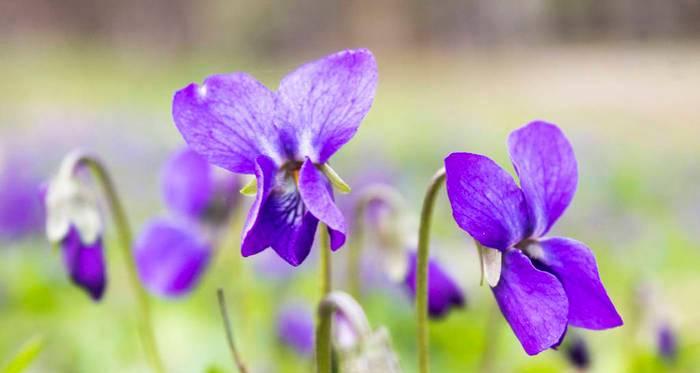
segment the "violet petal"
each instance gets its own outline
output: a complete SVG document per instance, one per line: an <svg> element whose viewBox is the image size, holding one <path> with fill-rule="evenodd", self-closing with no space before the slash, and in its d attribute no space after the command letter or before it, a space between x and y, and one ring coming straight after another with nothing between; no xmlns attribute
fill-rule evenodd
<svg viewBox="0 0 700 373"><path fill-rule="evenodd" d="M172 113L175 124L190 147L214 164L234 172L252 174L255 170L255 159L260 155L266 155L276 159L280 157L279 131L274 121L276 102L275 94L251 76L245 73L211 75L200 85L194 83L176 92L173 100Z"/></svg>
<svg viewBox="0 0 700 373"><path fill-rule="evenodd" d="M526 352L530 355L535 355L557 344L567 327L568 301L562 285L556 277L551 274L536 269L528 258L520 250L510 250L503 255L503 267L498 285L492 289L501 311Z"/></svg>
<svg viewBox="0 0 700 373"><path fill-rule="evenodd" d="M569 323L573 326L597 330L621 326L623 322L607 293L600 278L595 258L591 250L582 243L571 239L555 237L542 240L538 243L542 249L541 257L535 255L535 265L542 264L541 268L555 275L563 285L569 304Z"/></svg>
<svg viewBox="0 0 700 373"><path fill-rule="evenodd" d="M190 292L197 284L208 266L212 252L212 247L201 234L183 223L168 219L157 218L147 223L146 227L136 241L134 249L136 262L139 275L145 287L154 294L167 297L175 297L182 296Z"/></svg>
<svg viewBox="0 0 700 373"><path fill-rule="evenodd" d="M278 115L286 130L291 132L286 137L298 139L298 151L297 158L308 156L316 164L325 163L338 149L352 138L370 108L374 98L377 81L377 68L375 60L371 52L365 49L342 51L303 65L289 74L280 82L278 93L280 103Z"/></svg>
<svg viewBox="0 0 700 373"><path fill-rule="evenodd" d="M307 209L298 190L293 177L280 174L270 159L264 156L258 158L258 168L255 173L259 184L255 204L251 207L243 234L242 256L251 256L271 246L284 260L293 265L297 266L302 263L309 254L319 220Z"/></svg>
<svg viewBox="0 0 700 373"><path fill-rule="evenodd" d="M83 244L77 229L73 226L71 226L68 234L61 243L64 263L73 283L86 291L93 300L97 301L101 299L104 293L106 286L106 268L101 236L93 243L89 245Z"/></svg>
<svg viewBox="0 0 700 373"><path fill-rule="evenodd" d="M430 258L428 265L428 308L430 317L437 319L446 316L452 308L462 308L465 304L465 299L464 294L456 282L442 267L437 260ZM417 255L415 251L408 254L408 270L404 281L404 285L413 299L415 299L416 293Z"/></svg>
<svg viewBox="0 0 700 373"><path fill-rule="evenodd" d="M571 202L575 193L578 179L577 162L571 145L560 129L556 126L542 121L535 121L511 133L508 139L508 145L511 159L520 180L520 184L529 208L530 221L533 227L533 236L540 237L546 233L562 214Z"/></svg>
<svg viewBox="0 0 700 373"><path fill-rule="evenodd" d="M319 220L328 226L329 233L331 237L331 249L336 250L342 246L345 241L346 229L345 220L342 213L335 203L334 200L332 187L326 178L316 167L308 157L301 167L299 175L299 190L304 203L310 212Z"/></svg>
<svg viewBox="0 0 700 373"><path fill-rule="evenodd" d="M211 166L203 157L188 148L183 148L172 156L167 162L163 169L161 177L161 187L165 203L168 208L187 217L199 218L205 211L212 198Z"/></svg>
<svg viewBox="0 0 700 373"><path fill-rule="evenodd" d="M452 153L445 160L447 193L451 204L454 218L458 225L484 246L501 250L507 249L525 238L528 225L527 210L523 194L510 175L489 158L481 155L469 153Z"/></svg>

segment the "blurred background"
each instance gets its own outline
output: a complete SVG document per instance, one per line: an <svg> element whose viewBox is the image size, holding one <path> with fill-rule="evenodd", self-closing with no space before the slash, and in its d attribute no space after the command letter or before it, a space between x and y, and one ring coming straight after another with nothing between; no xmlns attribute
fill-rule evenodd
<svg viewBox="0 0 700 373"><path fill-rule="evenodd" d="M391 183L406 197L410 233L428 180L450 151L485 153L511 172L504 140L511 131L536 118L558 123L572 142L579 161L579 188L573 203L551 234L573 237L588 244L596 254L603 282L626 323L622 328L600 332L580 331L590 348L592 372L700 371L700 245L696 239L700 228L700 2L694 0L468 1L333 0L257 1L24 0L0 2L0 321L0 364L18 352L28 339L40 338L44 345L30 372L147 372L136 329L135 304L125 279L126 266L114 243L112 226L106 227L109 283L105 298L97 304L70 283L59 254L43 238L43 213L37 190L56 170L64 153L78 146L98 154L112 172L136 234L148 218L163 214L159 171L170 154L184 144L170 116L172 94L178 89L215 73L247 70L271 88L293 67L344 48L371 48L379 64L379 85L374 105L354 139L334 159L334 168L358 190L372 182ZM237 235L251 199L241 199L219 248L197 289L181 299L154 298L153 312L158 341L169 372L233 372L214 295L218 286L227 291L237 342L253 372L311 372L311 357L286 346L278 336L278 316L287 303L311 312L320 294L314 257L294 271L272 254L241 259ZM555 372L573 370L564 353L551 350L528 358L498 311L488 287L480 287L476 252L470 240L453 222L444 194L436 212L433 253L464 290L469 304L430 324L433 371ZM412 302L399 285L389 283L370 257L376 245L366 244L363 251L369 257L361 300L373 326L387 326L404 371L415 371L415 328ZM346 247L333 255L337 288L345 288ZM677 346L671 354L658 348L663 330L670 330ZM340 205L352 206L352 195L338 197Z"/></svg>

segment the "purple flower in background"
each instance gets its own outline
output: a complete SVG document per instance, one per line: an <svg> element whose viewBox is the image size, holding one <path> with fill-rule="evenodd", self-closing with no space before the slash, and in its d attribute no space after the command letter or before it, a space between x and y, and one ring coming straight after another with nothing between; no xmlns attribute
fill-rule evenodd
<svg viewBox="0 0 700 373"><path fill-rule="evenodd" d="M0 153L0 239L15 240L40 231L43 224L43 212L40 199L36 195L41 183L27 172L27 164L10 158L3 160Z"/></svg>
<svg viewBox="0 0 700 373"><path fill-rule="evenodd" d="M90 244L83 243L79 234L76 228L71 226L68 234L61 242L64 263L73 283L87 292L94 301L100 300L106 287L106 269L102 243L102 238L100 237L94 242Z"/></svg>
<svg viewBox="0 0 700 373"><path fill-rule="evenodd" d="M185 222L172 219L156 218L147 223L146 227L135 243L134 252L139 275L146 288L150 291L161 296L174 297L185 295L195 287L209 263L212 251L211 245L198 230L196 226L189 225Z"/></svg>
<svg viewBox="0 0 700 373"><path fill-rule="evenodd" d="M588 345L582 337L577 335L572 335L570 338L564 350L567 359L572 366L583 371L589 368L591 364L591 358Z"/></svg>
<svg viewBox="0 0 700 373"><path fill-rule="evenodd" d="M301 306L295 305L287 305L282 307L278 315L277 328L278 337L282 343L289 347L302 356L310 357L314 351L314 321L312 313L307 309Z"/></svg>
<svg viewBox="0 0 700 373"><path fill-rule="evenodd" d="M202 85L191 84L177 92L174 97L172 112L175 123L185 140L193 150L207 158L209 162L233 172L256 175L257 195L242 233L242 256L250 256L270 247L289 263L296 266L302 263L309 253L319 220L327 226L331 237L331 248L336 251L345 241L346 225L342 214L335 204L331 184L332 175L327 164L329 158L351 139L372 104L377 80L377 67L373 56L368 50L349 50L336 53L316 61L305 64L282 79L277 90L271 91L247 73L234 73L209 76Z"/></svg>
<svg viewBox="0 0 700 373"><path fill-rule="evenodd" d="M226 220L233 208L239 195L238 191L240 187L237 176L227 171L211 165L200 155L186 147L174 153L164 166L161 177L162 192L165 203L169 210L186 218L218 224L222 223Z"/></svg>
<svg viewBox="0 0 700 373"><path fill-rule="evenodd" d="M666 361L671 362L675 361L678 353L677 339L675 334L668 324L663 324L658 328L657 333L657 348L659 356Z"/></svg>
<svg viewBox="0 0 700 373"><path fill-rule="evenodd" d="M462 291L459 287L456 282L442 267L436 260L430 258L428 265L428 310L431 318L443 318L453 308L462 308L465 304L465 298ZM415 299L416 291L416 282L417 256L415 252L408 253L408 270L403 284L413 299Z"/></svg>
<svg viewBox="0 0 700 373"><path fill-rule="evenodd" d="M50 242L60 245L64 259L64 263L72 281L77 285L87 291L93 300L100 300L106 287L106 268L102 242L103 231L103 223L96 196L83 182L79 175L83 172L84 166L80 159L85 155L77 150L64 157L58 172L49 182L46 188L38 190L45 204L46 214L46 235Z"/></svg>
<svg viewBox="0 0 700 373"><path fill-rule="evenodd" d="M562 214L573 198L577 183L577 162L571 145L557 126L541 121L535 121L511 133L508 142L511 159L520 180L519 187L508 173L487 157L470 153L452 153L445 160L447 191L456 223L483 246L500 251L502 257L500 278L492 289L500 309L527 353L533 355L558 344L568 325L597 330L620 326L623 322L610 299L600 279L594 254L583 243L567 238L555 237L547 238L543 237Z"/></svg>
<svg viewBox="0 0 700 373"><path fill-rule="evenodd" d="M161 174L162 191L165 203L171 214L166 218L156 218L149 221L135 242L135 257L139 275L146 288L152 293L166 297L178 297L186 295L196 286L208 266L213 250L213 237L219 227L225 223L234 207L238 193L237 176L211 165L201 156L187 148L175 152L165 165Z"/></svg>

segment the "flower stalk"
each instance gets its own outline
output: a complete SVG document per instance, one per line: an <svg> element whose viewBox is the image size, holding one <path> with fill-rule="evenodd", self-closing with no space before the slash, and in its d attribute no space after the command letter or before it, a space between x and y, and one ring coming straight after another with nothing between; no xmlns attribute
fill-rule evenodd
<svg viewBox="0 0 700 373"><path fill-rule="evenodd" d="M431 181L426 192L423 202L420 219L418 243L417 266L416 293L417 333L419 372L424 373L429 372L429 364L428 321L428 269L430 230L435 202L438 192L444 183L446 175L444 167L436 172Z"/></svg>
<svg viewBox="0 0 700 373"><path fill-rule="evenodd" d="M217 296L220 310L222 318L224 323L224 327L226 334L227 341L234 363L238 369L239 373L246 373L248 372L247 368L242 359L233 339L233 334L230 319L228 313L224 294L223 289L219 288L217 291Z"/></svg>
<svg viewBox="0 0 700 373"><path fill-rule="evenodd" d="M318 313L318 319L316 333L316 349L317 373L326 373L331 372L332 362L331 327L331 313L324 312L320 309ZM325 226L322 224L319 229L320 233L320 238L321 266L320 270L321 274L321 290L322 294L321 299L323 299L331 292L332 286L332 271L330 243L330 238Z"/></svg>
<svg viewBox="0 0 700 373"><path fill-rule="evenodd" d="M165 372L159 353L152 324L150 307L147 294L140 284L133 256L130 249L133 241L132 233L124 210L111 177L103 165L97 159L83 154L76 163L87 167L100 185L107 200L112 215L119 244L126 263L129 281L139 306L141 327L141 333L146 353L154 371L160 373Z"/></svg>

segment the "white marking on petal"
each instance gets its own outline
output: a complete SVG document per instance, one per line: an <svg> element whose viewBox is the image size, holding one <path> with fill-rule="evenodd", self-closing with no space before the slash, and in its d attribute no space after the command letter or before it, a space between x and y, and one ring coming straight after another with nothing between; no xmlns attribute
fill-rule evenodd
<svg viewBox="0 0 700 373"><path fill-rule="evenodd" d="M208 88L207 88L206 84L201 84L201 85L197 87L197 93L200 98L204 98L206 97Z"/></svg>

